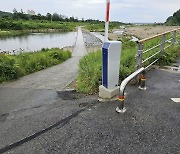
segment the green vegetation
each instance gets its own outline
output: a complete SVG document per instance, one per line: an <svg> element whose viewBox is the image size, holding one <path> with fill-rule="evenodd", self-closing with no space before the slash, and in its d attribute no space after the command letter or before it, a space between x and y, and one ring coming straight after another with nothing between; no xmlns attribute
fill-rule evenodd
<svg viewBox="0 0 180 154"><path fill-rule="evenodd" d="M42 49L41 51L33 53L27 53L29 52L23 53L21 53L17 55L14 55L0 54L0 83L11 80L17 79L22 76L41 70L54 65L62 63L62 62L71 57L71 55L70 51L64 51L61 49L57 48L53 48L51 49Z"/></svg>
<svg viewBox="0 0 180 154"><path fill-rule="evenodd" d="M101 51L97 51L97 52L90 53L90 54L86 56L81 60L79 65L80 69L79 70L79 74L77 80L77 90L80 92L91 94L98 92L98 88L102 81L102 58ZM128 36L124 36L120 39L122 42L122 49L121 58L120 71L120 75L119 77L121 82L124 79L136 70L136 61L135 56L137 52L137 44L134 42L130 41L130 37ZM180 56L180 45L178 44L164 51L164 53L160 58L158 64L164 65L168 65L173 62L177 56ZM157 39L149 41L145 46L145 48L149 47L155 44L157 45L158 39L160 38L157 38ZM152 53L147 53L149 54L145 55L144 59L151 54L152 56ZM146 65L146 66L152 62L150 60ZM158 51L154 50L156 51L152 51L153 53Z"/></svg>
<svg viewBox="0 0 180 154"><path fill-rule="evenodd" d="M69 18L65 16L57 14L57 13L52 14L48 13L47 14L46 16L40 14L34 15L25 14L21 9L21 12L17 12L14 8L13 13L4 12L0 11L0 37L14 36L24 34L30 33L32 29L37 31L35 32L49 32L49 30L54 31L64 32L73 31L78 26L83 26L87 29L91 31L104 31L104 22L102 21L90 19L84 20L85 19L78 20L78 18L70 17ZM109 28L110 26L110 30L117 28L120 28L118 27L124 23L118 22L111 22Z"/></svg>
<svg viewBox="0 0 180 154"><path fill-rule="evenodd" d="M174 13L173 16L168 17L165 23L166 25L179 26L180 26L180 9Z"/></svg>
<svg viewBox="0 0 180 154"><path fill-rule="evenodd" d="M28 31L16 31L12 30L8 31L7 30L5 31L6 30L1 31L0 29L0 37L6 37L15 36L28 34Z"/></svg>
<svg viewBox="0 0 180 154"><path fill-rule="evenodd" d="M105 27L104 29L105 23L103 22L89 22L91 23L87 23L85 24L85 28L92 32L104 32ZM109 26L109 30L110 32L114 29L119 29L121 25L126 25L120 22L110 22Z"/></svg>
<svg viewBox="0 0 180 154"><path fill-rule="evenodd" d="M101 59L102 59L101 51L96 51L98 52L93 52L87 55L83 58L80 60L79 67L79 72L77 80L77 90L80 92L91 94L97 92L98 85L102 84L101 83L101 76L102 70L101 72L102 67L102 63Z"/></svg>
<svg viewBox="0 0 180 154"><path fill-rule="evenodd" d="M1 18L0 21L0 29L3 30L7 31L12 30L40 30L38 29L42 30L51 29L56 29L63 32L68 31L73 31L77 25L76 23L64 22L51 22L44 20L45 21L41 20L43 21L35 20L30 21L28 20L18 20L18 21L10 19Z"/></svg>

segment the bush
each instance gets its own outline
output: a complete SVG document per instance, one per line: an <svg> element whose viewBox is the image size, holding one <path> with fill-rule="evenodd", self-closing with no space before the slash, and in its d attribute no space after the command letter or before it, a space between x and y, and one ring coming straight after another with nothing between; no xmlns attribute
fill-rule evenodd
<svg viewBox="0 0 180 154"><path fill-rule="evenodd" d="M69 51L64 51L61 49L55 48L51 48L53 49L41 49L44 51L32 53L21 53L18 55L10 55L0 54L0 82L8 81L10 80L17 79L22 76L25 75L41 70L54 65L62 63L62 62L71 57L71 52Z"/></svg>
<svg viewBox="0 0 180 154"><path fill-rule="evenodd" d="M96 51L98 52L91 53L83 58L80 62L79 67L79 72L77 80L77 90L80 92L91 94L98 92L98 88L102 81L102 62L101 64L102 58L101 51ZM135 56L137 52L137 45L136 43L131 41L125 37L119 39L123 42L122 47L120 70L120 74L119 78L121 82L124 79L136 70L136 60ZM160 58L159 62L157 63L166 65L171 63L174 62L175 58L180 55L180 46L178 45L171 48L168 48ZM153 40L151 43L151 41L144 47L149 46L147 47L154 45L155 42L157 43L157 39L156 41ZM147 63L146 62L146 66L151 63L151 61ZM144 56L148 56L150 55L146 55Z"/></svg>
<svg viewBox="0 0 180 154"><path fill-rule="evenodd" d="M102 64L101 59L101 51L96 51L98 52L91 53L80 60L79 67L79 74L77 80L77 88L79 92L81 92L93 94L95 92L97 92L97 88L101 83L102 78L100 77L102 76L101 73Z"/></svg>
<svg viewBox="0 0 180 154"><path fill-rule="evenodd" d="M23 71L21 69L16 63L14 59L12 59L8 56L3 54L4 55L0 55L0 82L6 81L19 78L20 77L23 75Z"/></svg>

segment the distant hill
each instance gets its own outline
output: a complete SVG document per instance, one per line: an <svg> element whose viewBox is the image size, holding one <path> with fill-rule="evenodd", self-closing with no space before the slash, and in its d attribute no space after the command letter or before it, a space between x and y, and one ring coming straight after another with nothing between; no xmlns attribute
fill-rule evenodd
<svg viewBox="0 0 180 154"><path fill-rule="evenodd" d="M165 23L167 25L175 25L173 26L178 25L180 26L180 9L174 13L173 16L168 17Z"/></svg>
<svg viewBox="0 0 180 154"><path fill-rule="evenodd" d="M0 11L0 18L5 16L9 16L12 17L14 15L12 13L8 12L6 12Z"/></svg>

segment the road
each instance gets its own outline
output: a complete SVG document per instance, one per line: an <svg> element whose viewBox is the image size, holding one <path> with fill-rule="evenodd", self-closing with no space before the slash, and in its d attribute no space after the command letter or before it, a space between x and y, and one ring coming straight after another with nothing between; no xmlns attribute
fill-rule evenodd
<svg viewBox="0 0 180 154"><path fill-rule="evenodd" d="M156 153L160 154L169 153L180 153L180 128L180 103L174 102L171 98L180 98L180 73L176 71L157 69L153 69L147 73L147 91L142 91L138 90L136 85L129 85L126 90L127 94L127 98L125 104L127 111L123 114L116 113L115 110L119 102L114 101L103 103L97 101L98 95L87 96L70 91L56 91L56 89L45 89L27 88L0 86L0 102L1 106L0 111L0 153L19 154L29 154L60 153L64 154L69 153L78 153L82 154L87 153L93 154L106 153L127 153L131 154L148 153ZM176 65L180 65L180 59Z"/></svg>

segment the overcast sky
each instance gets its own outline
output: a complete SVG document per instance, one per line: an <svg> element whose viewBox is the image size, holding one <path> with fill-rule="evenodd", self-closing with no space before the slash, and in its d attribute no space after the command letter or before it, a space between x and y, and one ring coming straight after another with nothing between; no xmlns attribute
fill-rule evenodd
<svg viewBox="0 0 180 154"><path fill-rule="evenodd" d="M62 14L68 16L74 16L79 18L83 18L87 19L88 18L104 20L105 16L105 4L106 0L0 0L0 10L12 12L13 8L16 8L19 12L21 7L25 13L29 9L33 9L36 13L40 13L46 15L47 12L52 13L57 12L55 13ZM147 23L154 22L163 22L176 11L180 8L180 0L111 0L111 7L110 20L115 20L125 22Z"/></svg>

